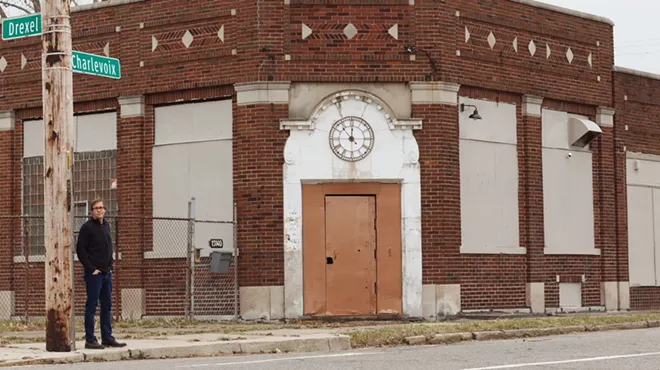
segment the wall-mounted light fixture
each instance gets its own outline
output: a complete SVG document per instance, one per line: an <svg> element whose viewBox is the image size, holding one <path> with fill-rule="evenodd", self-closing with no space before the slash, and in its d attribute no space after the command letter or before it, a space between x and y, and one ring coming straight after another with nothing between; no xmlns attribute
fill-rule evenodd
<svg viewBox="0 0 660 370"><path fill-rule="evenodd" d="M460 106L460 112L464 112L466 107L472 107L474 108L474 112L468 117L475 120L480 120L483 118L479 115L477 107L474 105L465 104L461 103Z"/></svg>
<svg viewBox="0 0 660 370"><path fill-rule="evenodd" d="M427 58L428 58L431 65L432 71L433 69L434 74L437 74L438 72L435 60L431 57L430 53L424 49L411 45L404 45L403 48L408 54L413 54L417 52L418 50L426 54Z"/></svg>

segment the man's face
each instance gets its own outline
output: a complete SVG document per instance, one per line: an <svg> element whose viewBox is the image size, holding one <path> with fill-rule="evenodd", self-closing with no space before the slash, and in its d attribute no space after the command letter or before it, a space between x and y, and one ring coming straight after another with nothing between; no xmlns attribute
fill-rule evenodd
<svg viewBox="0 0 660 370"><path fill-rule="evenodd" d="M92 209L92 214L95 219L101 219L105 216L106 209L103 202L98 202L100 203L95 204Z"/></svg>

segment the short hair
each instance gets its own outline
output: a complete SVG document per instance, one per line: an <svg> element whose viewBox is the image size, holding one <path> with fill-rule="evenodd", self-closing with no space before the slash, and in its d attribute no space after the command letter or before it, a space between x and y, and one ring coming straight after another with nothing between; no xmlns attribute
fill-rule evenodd
<svg viewBox="0 0 660 370"><path fill-rule="evenodd" d="M96 199L92 201L90 208L90 210L93 210L94 206L99 203L101 203L104 201L100 199Z"/></svg>

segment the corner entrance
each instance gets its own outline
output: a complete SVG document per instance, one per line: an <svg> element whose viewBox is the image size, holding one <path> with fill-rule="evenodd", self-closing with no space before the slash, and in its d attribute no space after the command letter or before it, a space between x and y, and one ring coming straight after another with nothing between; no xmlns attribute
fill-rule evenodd
<svg viewBox="0 0 660 370"><path fill-rule="evenodd" d="M400 184L353 184L325 184L303 185L303 244L304 314L311 316L399 316L402 312L401 253L401 227Z"/></svg>

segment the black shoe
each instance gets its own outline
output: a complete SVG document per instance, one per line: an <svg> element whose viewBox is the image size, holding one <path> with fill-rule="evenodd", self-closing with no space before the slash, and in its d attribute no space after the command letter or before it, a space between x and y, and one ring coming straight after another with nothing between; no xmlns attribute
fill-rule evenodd
<svg viewBox="0 0 660 370"><path fill-rule="evenodd" d="M107 347L122 347L126 346L126 343L121 343L117 342L113 337L112 339L104 341L102 341L102 344Z"/></svg>
<svg viewBox="0 0 660 370"><path fill-rule="evenodd" d="M85 346L86 349L105 349L105 346L98 343L99 342L95 340L92 342L86 341Z"/></svg>

